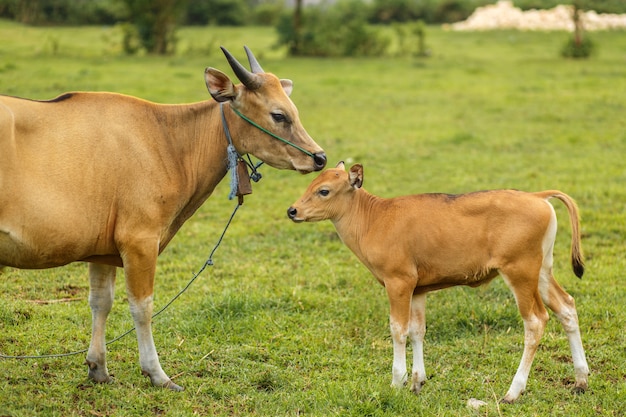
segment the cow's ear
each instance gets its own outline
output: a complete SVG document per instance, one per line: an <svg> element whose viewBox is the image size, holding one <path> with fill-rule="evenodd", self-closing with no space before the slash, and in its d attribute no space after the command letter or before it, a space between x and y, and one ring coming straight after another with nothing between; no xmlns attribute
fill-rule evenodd
<svg viewBox="0 0 626 417"><path fill-rule="evenodd" d="M208 91L215 100L219 102L224 102L235 99L237 95L236 89L235 87L227 75L220 71L214 68L208 67L205 71L205 80Z"/></svg>
<svg viewBox="0 0 626 417"><path fill-rule="evenodd" d="M350 168L349 175L350 185L355 189L361 188L363 184L363 168L361 164L355 164Z"/></svg>
<svg viewBox="0 0 626 417"><path fill-rule="evenodd" d="M283 89L287 95L288 96L290 96L293 90L293 84L292 80L288 79L281 79L280 82L283 88Z"/></svg>

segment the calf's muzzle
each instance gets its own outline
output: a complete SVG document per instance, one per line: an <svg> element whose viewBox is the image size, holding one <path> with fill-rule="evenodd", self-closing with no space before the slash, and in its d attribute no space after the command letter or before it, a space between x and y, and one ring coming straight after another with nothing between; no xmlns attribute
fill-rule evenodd
<svg viewBox="0 0 626 417"><path fill-rule="evenodd" d="M297 214L297 209L292 206L287 209L287 214L289 218L293 220Z"/></svg>

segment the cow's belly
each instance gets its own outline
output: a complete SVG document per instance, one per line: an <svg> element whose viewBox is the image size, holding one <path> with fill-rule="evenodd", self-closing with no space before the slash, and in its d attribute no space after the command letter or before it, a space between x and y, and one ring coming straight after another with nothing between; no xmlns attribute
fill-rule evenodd
<svg viewBox="0 0 626 417"><path fill-rule="evenodd" d="M94 263L101 264L109 265L119 267L123 267L123 261L119 255L92 255L82 259L82 261Z"/></svg>
<svg viewBox="0 0 626 417"><path fill-rule="evenodd" d="M0 265L8 266L23 269L39 269L50 268L64 265L81 259L80 248L75 245L60 245L53 239L42 238L38 239L29 239L25 241L16 235L5 230L0 229Z"/></svg>
<svg viewBox="0 0 626 417"><path fill-rule="evenodd" d="M24 269L42 269L65 265L72 261L63 261L49 257L41 257L36 249L26 247L14 241L5 233L0 232L0 265Z"/></svg>

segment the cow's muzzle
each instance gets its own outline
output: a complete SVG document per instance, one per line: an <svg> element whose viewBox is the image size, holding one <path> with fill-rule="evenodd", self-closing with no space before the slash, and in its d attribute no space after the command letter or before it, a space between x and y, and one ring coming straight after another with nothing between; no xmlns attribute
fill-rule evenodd
<svg viewBox="0 0 626 417"><path fill-rule="evenodd" d="M327 161L326 155L324 152L321 152L314 154L313 157L315 171L319 171L323 169L326 165Z"/></svg>

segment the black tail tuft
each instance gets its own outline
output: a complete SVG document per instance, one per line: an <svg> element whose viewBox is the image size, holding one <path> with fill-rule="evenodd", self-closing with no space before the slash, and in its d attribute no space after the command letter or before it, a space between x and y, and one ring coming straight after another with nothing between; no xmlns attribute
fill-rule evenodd
<svg viewBox="0 0 626 417"><path fill-rule="evenodd" d="M572 262L572 267L574 272L577 277L582 279L582 277L584 273L584 266L583 262L577 259L573 259Z"/></svg>

